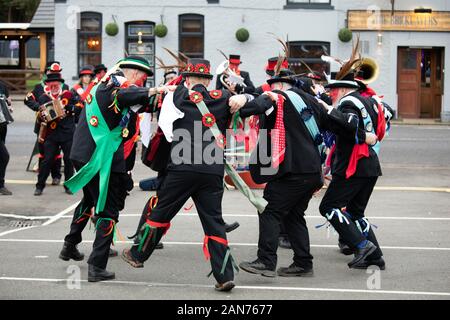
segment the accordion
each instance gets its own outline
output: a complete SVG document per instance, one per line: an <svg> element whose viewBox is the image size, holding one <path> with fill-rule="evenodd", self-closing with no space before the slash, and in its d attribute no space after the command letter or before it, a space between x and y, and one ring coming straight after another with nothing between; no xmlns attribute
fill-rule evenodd
<svg viewBox="0 0 450 320"><path fill-rule="evenodd" d="M54 99L56 100L50 101L41 106L42 112L47 123L51 122L55 120L60 119L65 117L65 111L64 107L59 99Z"/></svg>
<svg viewBox="0 0 450 320"><path fill-rule="evenodd" d="M6 96L2 94L0 94L0 124L9 124L13 122L14 120L9 109Z"/></svg>

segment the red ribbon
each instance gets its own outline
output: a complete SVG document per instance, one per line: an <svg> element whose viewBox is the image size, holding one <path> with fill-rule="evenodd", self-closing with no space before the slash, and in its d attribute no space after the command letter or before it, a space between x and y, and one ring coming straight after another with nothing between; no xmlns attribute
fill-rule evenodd
<svg viewBox="0 0 450 320"><path fill-rule="evenodd" d="M170 222L164 223L157 222L147 219L146 223L150 226L152 227L159 228L165 228L163 235L165 235L169 229L171 225Z"/></svg>
<svg viewBox="0 0 450 320"><path fill-rule="evenodd" d="M284 97L280 94L278 94L277 105L276 118L274 128L272 131L272 167L277 168L284 160L286 143L285 142L285 137L284 114Z"/></svg>
<svg viewBox="0 0 450 320"><path fill-rule="evenodd" d="M356 172L357 164L360 159L364 157L369 157L369 146L365 143L361 144L356 144L353 148L349 163L346 172L346 179L348 179ZM378 103L378 118L376 132L378 141L381 141L384 137L386 129L386 123L383 110L381 103Z"/></svg>
<svg viewBox="0 0 450 320"><path fill-rule="evenodd" d="M208 245L208 243L210 239L222 244L226 246L228 246L228 242L226 239L215 236L209 236L205 235L204 240L203 246L203 250L206 260L209 260L211 256L210 255Z"/></svg>

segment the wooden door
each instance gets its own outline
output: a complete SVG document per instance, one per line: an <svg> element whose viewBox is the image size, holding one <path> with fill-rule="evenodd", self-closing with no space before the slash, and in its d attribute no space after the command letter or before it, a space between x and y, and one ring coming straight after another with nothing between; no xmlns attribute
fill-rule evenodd
<svg viewBox="0 0 450 320"><path fill-rule="evenodd" d="M433 107L432 111L433 113L433 118L441 118L442 101L444 76L443 69L444 71L444 48L438 48L434 50L434 57L435 64L434 62L436 72L433 78L433 85L432 89L433 99Z"/></svg>
<svg viewBox="0 0 450 320"><path fill-rule="evenodd" d="M405 48L398 47L398 59L397 82L398 108L399 116L405 118L418 118L420 113L420 77L420 70L421 49Z"/></svg>
<svg viewBox="0 0 450 320"><path fill-rule="evenodd" d="M436 64L434 50L432 49L421 49L421 61L420 94L420 118L433 118L434 114L434 92L436 69Z"/></svg>

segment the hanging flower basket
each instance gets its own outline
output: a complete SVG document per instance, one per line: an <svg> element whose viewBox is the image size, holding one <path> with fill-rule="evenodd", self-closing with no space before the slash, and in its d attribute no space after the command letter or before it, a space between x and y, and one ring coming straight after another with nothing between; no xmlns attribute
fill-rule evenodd
<svg viewBox="0 0 450 320"><path fill-rule="evenodd" d="M350 29L346 28L341 28L339 31L338 36L340 40L340 41L344 42L348 42L352 40L352 31Z"/></svg>
<svg viewBox="0 0 450 320"><path fill-rule="evenodd" d="M159 24L155 26L155 34L156 36L161 38L166 36L168 32L168 29L166 25L162 24Z"/></svg>
<svg viewBox="0 0 450 320"><path fill-rule="evenodd" d="M250 35L248 30L245 28L241 28L236 31L236 39L241 42L245 42L249 39Z"/></svg>
<svg viewBox="0 0 450 320"><path fill-rule="evenodd" d="M112 36L116 36L118 34L119 30L119 28L117 24L115 23L108 23L105 27L105 31L107 35Z"/></svg>

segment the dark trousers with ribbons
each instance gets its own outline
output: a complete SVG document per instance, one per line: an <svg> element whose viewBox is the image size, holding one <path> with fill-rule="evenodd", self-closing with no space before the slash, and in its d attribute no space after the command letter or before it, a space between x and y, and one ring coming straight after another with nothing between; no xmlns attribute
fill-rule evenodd
<svg viewBox="0 0 450 320"><path fill-rule="evenodd" d="M61 151L61 149L59 149L55 158L52 166L51 167L51 176L54 180L56 178L61 179L61 175L62 159L58 157ZM37 142L39 154L39 161L38 159L39 164L39 168L42 168L42 162L44 158L45 152L43 143L39 143Z"/></svg>
<svg viewBox="0 0 450 320"><path fill-rule="evenodd" d="M88 264L91 264L102 269L106 269L109 255L109 250L113 240L114 233L111 229L114 223L118 223L119 213L124 208L127 195L133 186L133 182L130 176L126 173L111 172L109 181L106 201L104 210L93 217L92 220L97 228L92 252L88 260ZM75 210L69 233L64 240L73 244L79 244L82 240L82 232L89 221L89 215L91 208L95 207L97 203L99 195L99 177L97 174L83 189L83 197L80 203ZM82 164L74 162L75 167L78 171L82 166Z"/></svg>
<svg viewBox="0 0 450 320"><path fill-rule="evenodd" d="M197 209L198 213L205 235L210 236L218 237L226 240L225 224L222 215L222 210L221 205L223 194L223 177L216 175L185 171L181 172L175 171L169 171L162 183L157 193L158 199L157 205L152 210L150 216L150 221L158 223L169 223L181 209L188 199L192 198ZM214 240L209 240L208 247L213 274L215 278L220 284L234 279L234 273L231 259L228 259L222 274L222 266L229 247ZM139 250L137 243L132 247L131 252L134 259L138 261L143 262L149 258L165 232L167 228L156 228L156 234L153 242ZM138 227L139 233L146 219L143 216Z"/></svg>
<svg viewBox="0 0 450 320"><path fill-rule="evenodd" d="M280 226L283 222L294 253L293 260L297 265L306 269L311 269L313 256L310 253L310 243L308 230L304 215L310 200L314 192L323 185L320 173L314 174L289 174L268 183L264 191L264 197L268 202L266 209L259 216L259 232L258 251L257 256L267 267L274 270L277 264L277 258L278 240L280 233Z"/></svg>
<svg viewBox="0 0 450 320"><path fill-rule="evenodd" d="M70 179L73 175L74 171L72 163L70 159L70 153L72 145L72 139L60 141L56 139L52 138L47 138L43 146L44 152L44 156L40 165L38 176L38 181L35 188L44 189L45 187L46 181L51 172L55 162L55 158L59 153L61 149L64 155L63 159L64 163L64 173L66 181Z"/></svg>
<svg viewBox="0 0 450 320"><path fill-rule="evenodd" d="M5 143L7 131L7 125L5 124L0 124L0 188L4 188L6 170L10 157L9 153L6 147Z"/></svg>
<svg viewBox="0 0 450 320"><path fill-rule="evenodd" d="M350 177L349 179L339 176L334 176L321 202L319 209L321 214L325 217L331 213L335 209L339 209L347 219L341 219L335 214L329 222L338 233L342 241L353 248L366 239L377 245L377 250L368 257L368 259L378 259L383 255L372 227L370 227L367 233L363 234L356 224L359 224L363 231L366 227L366 223L363 219L365 216L365 210L377 181L378 177ZM341 210L345 207L345 210Z"/></svg>

